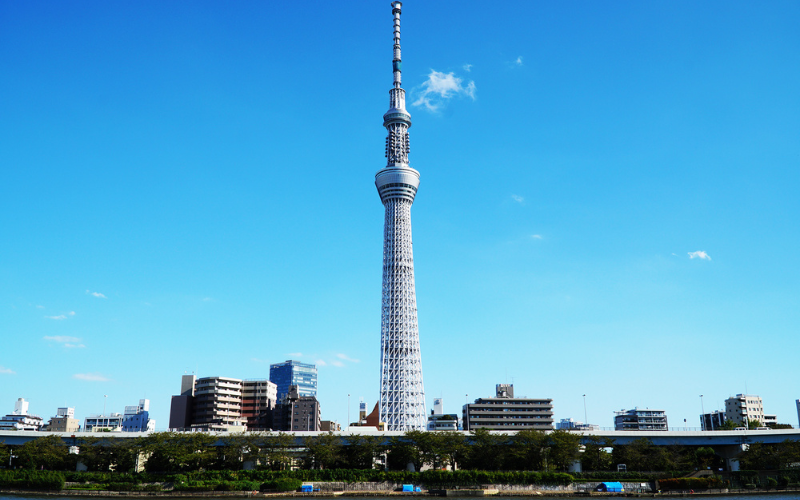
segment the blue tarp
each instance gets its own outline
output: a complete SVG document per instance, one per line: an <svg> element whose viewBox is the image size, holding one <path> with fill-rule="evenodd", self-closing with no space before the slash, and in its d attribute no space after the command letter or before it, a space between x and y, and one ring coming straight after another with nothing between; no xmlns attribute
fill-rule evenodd
<svg viewBox="0 0 800 500"><path fill-rule="evenodd" d="M596 487L596 491L605 492L624 492L624 488L620 482L602 482Z"/></svg>
<svg viewBox="0 0 800 500"><path fill-rule="evenodd" d="M313 486L311 485L302 485L301 488L301 492L312 492L313 490Z"/></svg>
<svg viewBox="0 0 800 500"><path fill-rule="evenodd" d="M414 490L414 486L410 484L404 484L402 487L402 491L405 492L413 492Z"/></svg>

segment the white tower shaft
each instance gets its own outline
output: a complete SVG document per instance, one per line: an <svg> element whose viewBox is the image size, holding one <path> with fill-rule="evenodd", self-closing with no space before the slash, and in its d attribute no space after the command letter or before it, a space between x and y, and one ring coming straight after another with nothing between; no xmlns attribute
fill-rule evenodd
<svg viewBox="0 0 800 500"><path fill-rule="evenodd" d="M384 116L384 125L387 129L386 150L387 166L377 173L375 183L385 208L381 334L381 384L379 408L380 420L386 424L387 431L425 430L426 417L418 326L414 274L410 211L419 185L419 173L408 165L408 157L410 150L408 130L411 124L410 116L405 108L405 92L401 85L400 17L402 2L396 1L392 3L394 22L393 72L394 85L390 92L390 108Z"/></svg>

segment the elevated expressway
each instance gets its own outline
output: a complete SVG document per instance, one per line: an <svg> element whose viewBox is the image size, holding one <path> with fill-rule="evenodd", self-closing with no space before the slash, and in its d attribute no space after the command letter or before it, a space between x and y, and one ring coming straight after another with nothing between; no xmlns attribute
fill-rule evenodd
<svg viewBox="0 0 800 500"><path fill-rule="evenodd" d="M647 439L657 446L679 445L712 447L721 457L728 459L730 468L736 471L738 463L734 460L751 443L764 443L771 444L780 443L787 440L800 441L800 429L782 429L778 430L689 431L611 431L605 430L583 431L571 431L582 436L584 441L589 435L613 440L613 444L626 445L637 439ZM68 446L78 445L81 438L135 438L149 436L150 432L109 432L97 433L89 432L67 433L24 431L0 431L0 442L13 446L18 446L36 438L51 435L59 435ZM352 427L347 431L341 431L332 433L343 438L352 435L369 435L383 438L387 444L392 437L401 437L406 433L398 431L381 432L371 428L359 427ZM318 432L293 432L297 446L302 447L304 438L326 433ZM513 434L515 432L489 431L495 435ZM221 432L213 434L221 438L232 434ZM470 432L456 431L469 436Z"/></svg>

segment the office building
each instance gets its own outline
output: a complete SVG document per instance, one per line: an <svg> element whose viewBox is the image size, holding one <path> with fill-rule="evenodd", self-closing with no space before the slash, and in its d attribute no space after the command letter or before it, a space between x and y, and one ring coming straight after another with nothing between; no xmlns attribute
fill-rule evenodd
<svg viewBox="0 0 800 500"><path fill-rule="evenodd" d="M725 411L716 411L706 413L700 416L702 430L719 430L723 425L725 421Z"/></svg>
<svg viewBox="0 0 800 500"><path fill-rule="evenodd" d="M434 408L431 409L431 413L428 417L426 429L429 431L454 431L459 429L458 414L445 414L443 411L443 398L434 398L433 403Z"/></svg>
<svg viewBox="0 0 800 500"><path fill-rule="evenodd" d="M288 360L284 362L270 365L270 373L269 380L276 385L276 396L278 401L286 397L290 386L297 386L300 396L309 397L316 397L317 393L317 369L315 365L303 363L293 360Z"/></svg>
<svg viewBox="0 0 800 500"><path fill-rule="evenodd" d="M140 399L138 405L134 406L126 406L123 414L122 429L123 432L146 432L155 430L155 420L149 417L149 407L150 401L147 399Z"/></svg>
<svg viewBox="0 0 800 500"><path fill-rule="evenodd" d="M765 421L762 399L756 395L738 394L734 397L731 397L725 400L725 416L726 420L731 420L739 426L747 427L750 420L757 421L759 426L765 426Z"/></svg>
<svg viewBox="0 0 800 500"><path fill-rule="evenodd" d="M632 431L643 430L668 431L668 426L667 417L665 411L661 410L647 409L640 409L637 407L631 410L622 410L615 413L615 430L620 431Z"/></svg>
<svg viewBox="0 0 800 500"><path fill-rule="evenodd" d="M40 416L31 414L28 411L30 403L23 398L19 398L15 403L14 409L12 413L0 418L0 431L39 431L44 425L43 420Z"/></svg>
<svg viewBox="0 0 800 500"><path fill-rule="evenodd" d="M83 432L121 432L124 415L119 413L112 413L106 414L94 414L89 416L84 419L84 423Z"/></svg>
<svg viewBox="0 0 800 500"><path fill-rule="evenodd" d="M272 413L277 402L277 385L265 379L253 379L243 381L242 398L242 415L246 420L248 430L267 430L272 428Z"/></svg>
<svg viewBox="0 0 800 500"><path fill-rule="evenodd" d="M600 426L593 424L586 424L579 421L575 421L571 418L566 419L561 419L556 425L556 430L578 430L582 431L587 430L598 430Z"/></svg>
<svg viewBox="0 0 800 500"><path fill-rule="evenodd" d="M492 430L553 430L553 410L552 399L515 398L512 384L497 384L496 389L496 396L492 398L480 398L475 400L473 404L464 405L462 413L463 425L463 430L471 430L481 428Z"/></svg>
<svg viewBox="0 0 800 500"><path fill-rule="evenodd" d="M301 396L297 386L290 386L286 397L277 404L273 412L272 425L272 429L276 431L319 431L321 427L321 412L319 403L315 396Z"/></svg>
<svg viewBox="0 0 800 500"><path fill-rule="evenodd" d="M80 429L80 421L74 417L74 408L68 407L61 408L58 408L56 416L52 417L44 430L52 432L78 432Z"/></svg>

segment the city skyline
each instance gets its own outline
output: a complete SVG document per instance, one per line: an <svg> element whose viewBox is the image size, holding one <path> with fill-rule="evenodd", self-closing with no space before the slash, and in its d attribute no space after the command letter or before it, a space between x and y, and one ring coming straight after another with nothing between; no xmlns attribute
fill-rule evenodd
<svg viewBox="0 0 800 500"><path fill-rule="evenodd" d="M444 397L444 411L457 414L465 401L491 396L496 383L513 383L519 396L553 399L554 418L584 419L584 393L589 423L612 426L614 410L651 407L665 410L671 423L698 427L702 393L706 413L736 393L757 394L781 423L797 424L794 352L798 347L800 265L796 256L800 143L800 41L797 3L692 2L559 4L448 2L432 4L404 2L405 85L414 122L414 165L424 176L414 214L416 287L427 398ZM0 414L10 413L18 397L30 401L30 411L47 419L61 406L75 407L78 419L147 398L159 429L168 421L170 397L181 374L269 379L269 365L290 359L317 364L322 418L344 422L362 397L370 409L377 400L381 218L368 177L381 167L388 58L387 2L314 6L198 3L145 6L86 2L71 5L46 2L0 4L0 68L4 69L0 158L6 177L0 192L0 297Z"/></svg>

